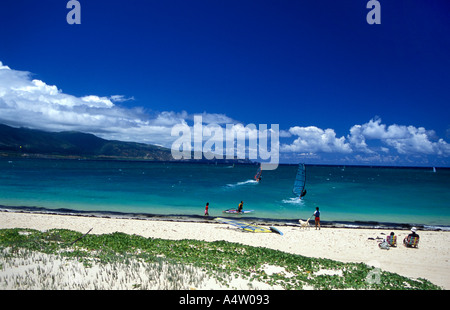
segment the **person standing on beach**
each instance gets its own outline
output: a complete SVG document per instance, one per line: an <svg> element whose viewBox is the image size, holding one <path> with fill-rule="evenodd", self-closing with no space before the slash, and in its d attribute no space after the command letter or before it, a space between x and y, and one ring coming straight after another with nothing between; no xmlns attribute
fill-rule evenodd
<svg viewBox="0 0 450 310"><path fill-rule="evenodd" d="M317 231L317 227L318 227L320 231L320 214L319 207L316 207L316 211L313 214L313 215L315 218L315 228Z"/></svg>
<svg viewBox="0 0 450 310"><path fill-rule="evenodd" d="M209 208L209 202L207 202L205 208L205 216L209 216L208 210Z"/></svg>

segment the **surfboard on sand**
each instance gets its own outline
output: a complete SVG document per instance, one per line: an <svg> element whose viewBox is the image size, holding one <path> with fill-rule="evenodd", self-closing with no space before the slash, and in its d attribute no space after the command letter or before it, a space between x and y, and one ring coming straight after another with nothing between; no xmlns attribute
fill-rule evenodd
<svg viewBox="0 0 450 310"><path fill-rule="evenodd" d="M241 221L231 220L233 219L219 218L214 219L225 224L229 224L246 231L257 233L267 233L274 232L283 235L283 233L276 228L271 226L268 230L268 228L251 224Z"/></svg>
<svg viewBox="0 0 450 310"><path fill-rule="evenodd" d="M278 229L276 227L270 226L269 228L272 232L277 233L281 235L283 235L283 233Z"/></svg>

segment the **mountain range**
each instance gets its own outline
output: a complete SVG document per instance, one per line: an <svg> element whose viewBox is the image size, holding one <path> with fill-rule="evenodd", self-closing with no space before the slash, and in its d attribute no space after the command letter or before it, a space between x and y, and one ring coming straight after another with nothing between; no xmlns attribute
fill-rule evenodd
<svg viewBox="0 0 450 310"><path fill-rule="evenodd" d="M126 142L102 139L92 134L73 131L53 132L24 128L14 128L0 123L0 156L40 157L49 158L75 158L98 159L127 159L161 161L173 161L170 149L158 146L147 144L131 142Z"/></svg>
<svg viewBox="0 0 450 310"><path fill-rule="evenodd" d="M163 161L180 161L187 162L191 161L200 162L239 163L250 163L252 161L236 159L208 160L203 156L202 160L195 159L189 160L175 160L172 156L171 149L154 145L134 142L126 142L114 140L107 140L96 136L92 134L75 131L51 132L26 128L14 128L0 123L0 157L17 157L50 158L85 159L130 160Z"/></svg>

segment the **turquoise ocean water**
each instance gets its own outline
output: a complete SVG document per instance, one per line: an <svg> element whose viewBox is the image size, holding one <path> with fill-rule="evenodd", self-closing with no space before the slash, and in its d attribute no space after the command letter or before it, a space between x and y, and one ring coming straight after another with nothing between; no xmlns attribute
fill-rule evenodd
<svg viewBox="0 0 450 310"><path fill-rule="evenodd" d="M396 168L341 166L306 166L307 180L307 194L302 201L292 195L292 188L297 169L296 165L280 165L275 171L263 171L261 183L252 180L258 167L254 165L228 165L110 161L20 159L0 159L0 204L3 208L20 207L90 211L199 216L203 216L206 202L210 204L209 213L212 217L223 216L222 210L237 207L242 199L245 210L256 210L249 216L267 219L299 220L309 218L316 207L320 208L322 222L377 222L414 224L443 227L450 226L450 169L437 168L436 173L430 168Z"/></svg>

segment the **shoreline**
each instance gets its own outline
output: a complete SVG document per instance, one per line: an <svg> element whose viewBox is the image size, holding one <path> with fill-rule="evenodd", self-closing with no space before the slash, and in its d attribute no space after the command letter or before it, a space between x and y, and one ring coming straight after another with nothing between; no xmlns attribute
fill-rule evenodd
<svg viewBox="0 0 450 310"><path fill-rule="evenodd" d="M209 242L222 240L249 245L256 247L264 247L309 257L326 258L338 261L364 263L391 272L412 278L424 278L446 289L450 289L450 231L441 231L419 230L420 240L419 249L406 248L402 244L402 240L409 232L404 229L376 228L326 227L322 226L322 230L315 230L313 223L309 229L303 229L298 225L286 225L275 224L284 234L283 236L272 233L249 233L211 219L200 221L195 221L177 218L163 218L135 219L87 215L36 213L26 212L4 211L0 213L0 229L7 228L28 228L40 230L46 230L56 228L73 230L85 233L92 228L91 234L106 234L117 232L140 235L149 238L155 238L173 240L192 239ZM398 246L389 250L383 250L378 247L378 242L388 235L393 230L398 237Z"/></svg>
<svg viewBox="0 0 450 310"><path fill-rule="evenodd" d="M294 226L298 226L298 219L281 219L257 217L246 215L245 216L239 215L222 214L218 216L210 216L186 214L163 214L139 213L112 211L88 211L63 208L53 209L41 207L17 206L8 206L0 205L0 212L9 212L24 213L41 214L68 215L86 217L94 217L118 219L150 220L161 221L189 222L198 223L213 223L215 218L220 217L242 221L249 222L260 225ZM381 229L404 230L410 230L413 226L423 231L450 231L450 226L444 225L431 225L416 223L401 223L389 222L367 221L358 220L352 221L327 221L321 220L321 226L325 228L340 228L363 229ZM311 218L310 223L315 223Z"/></svg>

